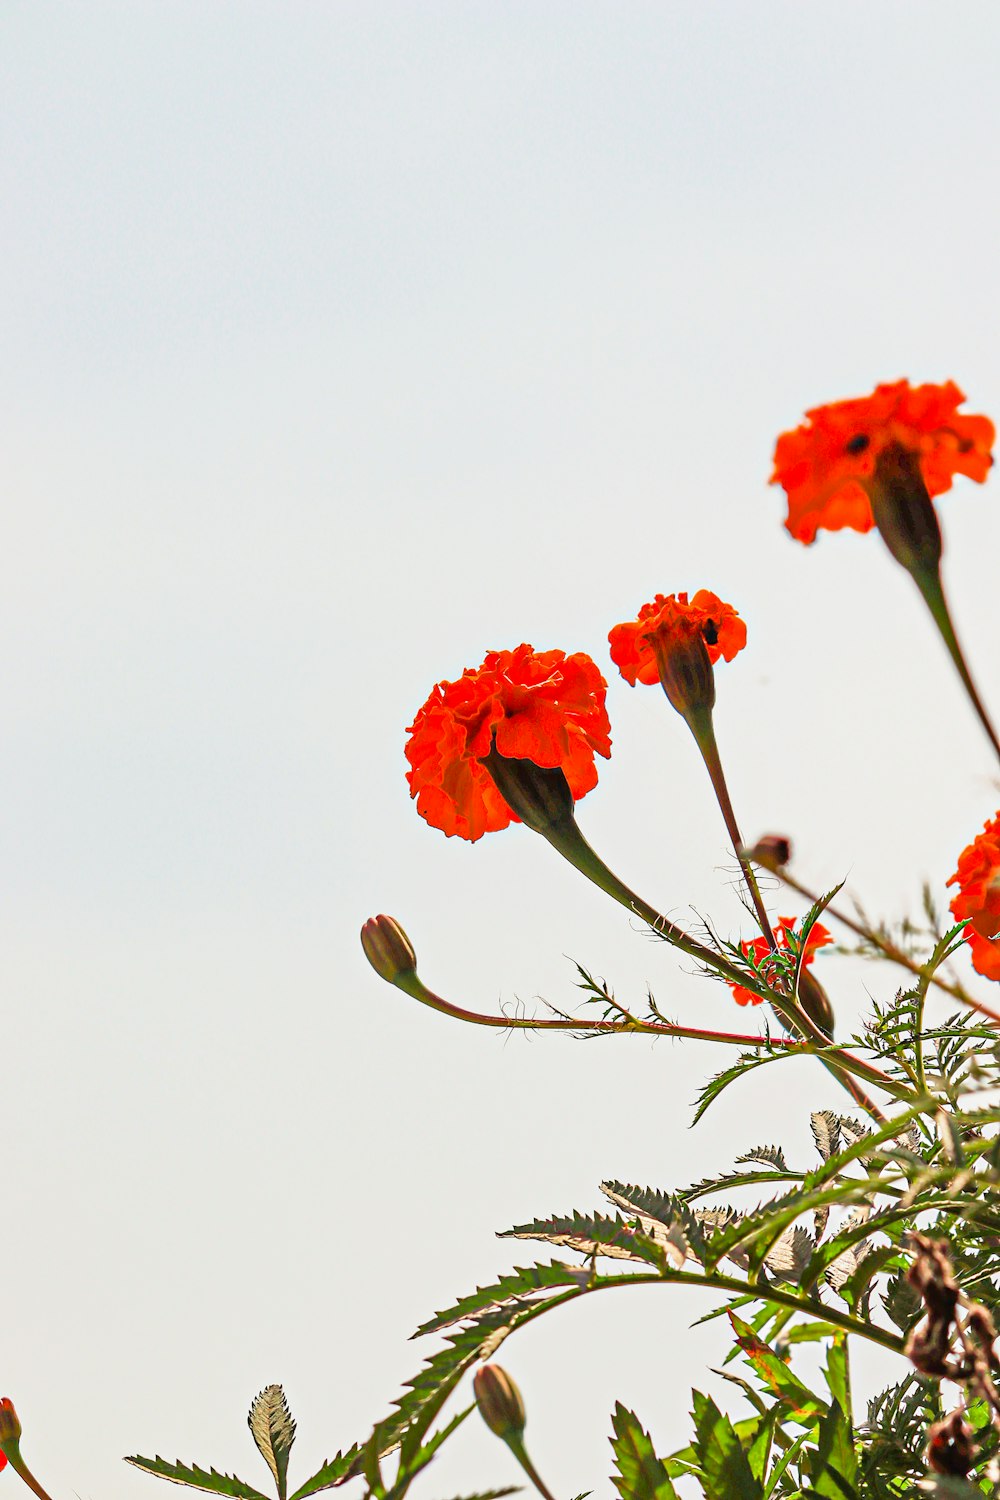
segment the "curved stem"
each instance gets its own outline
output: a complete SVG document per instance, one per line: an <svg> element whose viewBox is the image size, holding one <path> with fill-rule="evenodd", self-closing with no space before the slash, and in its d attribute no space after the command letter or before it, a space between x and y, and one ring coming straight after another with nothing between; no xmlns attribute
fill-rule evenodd
<svg viewBox="0 0 1000 1500"><path fill-rule="evenodd" d="M1000 759L1000 741L974 684L953 626L942 583L939 570L926 568L912 573L953 662L973 707L995 751Z"/></svg>
<svg viewBox="0 0 1000 1500"><path fill-rule="evenodd" d="M758 1035L723 1032L630 1018L619 1021L569 1017L543 1018L514 1017L479 1013L452 1004L428 989L413 971L394 980L395 985L413 998L441 1013L467 1023L505 1030L553 1030L575 1032L585 1031L612 1034L636 1033L725 1043L742 1047L799 1049L801 1042L791 1038L770 1038Z"/></svg>
<svg viewBox="0 0 1000 1500"><path fill-rule="evenodd" d="M537 1491L543 1496L543 1500L554 1500L553 1496L539 1476L527 1453L522 1436L511 1434L504 1439L508 1447Z"/></svg>
<svg viewBox="0 0 1000 1500"><path fill-rule="evenodd" d="M604 863L585 839L573 817L541 830L542 836L578 870L615 900L638 915L669 942L716 972L729 982L747 988L753 987L748 975L738 969L721 955L699 943L631 891ZM885 1115L850 1074L855 1073L898 1097L900 1089L881 1070L851 1055L838 1052L835 1056L824 1056L823 1063L862 1108L875 1120L884 1121ZM795 1001L761 986L759 992L771 1005L786 1026L822 1048L829 1048L829 1039ZM842 1057L849 1066L839 1067L836 1059Z"/></svg>
<svg viewBox="0 0 1000 1500"><path fill-rule="evenodd" d="M919 978L926 978L923 966L888 939L829 903L823 910L856 935L876 948L888 959ZM991 1020L1000 1023L1000 1012L968 995L963 988L933 974L929 976L930 983ZM783 867L776 867L774 872L782 882L813 905L822 898L797 880Z"/></svg>
<svg viewBox="0 0 1000 1500"><path fill-rule="evenodd" d="M50 1500L49 1496L28 1468L18 1450L14 1453L8 1454L10 1465L26 1484L35 1494L39 1500Z"/></svg>
<svg viewBox="0 0 1000 1500"><path fill-rule="evenodd" d="M544 1312L590 1293L624 1286L675 1283L731 1292L743 1296L749 1295L807 1315L898 1354L904 1354L904 1341L901 1336L828 1306L817 1299L798 1296L773 1283L760 1286L752 1281L720 1273L670 1271L665 1274L657 1272L642 1272L616 1278L595 1277L587 1286L573 1288L524 1311L514 1327L519 1328Z"/></svg>
<svg viewBox="0 0 1000 1500"><path fill-rule="evenodd" d="M744 851L743 840L736 819L718 749L711 708L685 716L708 771L727 830L742 871L761 929L773 951L777 951L777 944L752 865Z"/></svg>

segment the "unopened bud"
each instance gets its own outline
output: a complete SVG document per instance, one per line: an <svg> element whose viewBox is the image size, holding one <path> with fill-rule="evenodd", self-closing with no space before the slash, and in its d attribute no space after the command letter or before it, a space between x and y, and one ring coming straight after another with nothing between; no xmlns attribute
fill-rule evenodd
<svg viewBox="0 0 1000 1500"><path fill-rule="evenodd" d="M525 1426L525 1410L518 1387L507 1373L499 1366L486 1364L480 1367L473 1380L476 1402L481 1415L492 1432L502 1439L519 1438Z"/></svg>
<svg viewBox="0 0 1000 1500"><path fill-rule="evenodd" d="M22 1434L22 1427L10 1397L3 1397L0 1401L0 1449L5 1461L10 1458L16 1456L20 1439Z"/></svg>
<svg viewBox="0 0 1000 1500"><path fill-rule="evenodd" d="M789 863L791 858L791 842L786 836L770 834L761 837L746 853L746 857L751 861L774 873Z"/></svg>
<svg viewBox="0 0 1000 1500"><path fill-rule="evenodd" d="M391 916L379 915L366 921L361 930L361 942L366 957L377 974L389 983L396 984L401 977L405 978L416 971L416 956L411 943L401 926Z"/></svg>
<svg viewBox="0 0 1000 1500"><path fill-rule="evenodd" d="M543 768L530 759L503 756L495 747L479 762L490 776L504 800L521 821L532 830L545 835L555 828L565 826L574 817L574 801L565 775L560 766Z"/></svg>
<svg viewBox="0 0 1000 1500"><path fill-rule="evenodd" d="M829 998L823 986L804 966L799 974L798 1001L803 1011L828 1038L832 1038L834 1030L834 1012Z"/></svg>

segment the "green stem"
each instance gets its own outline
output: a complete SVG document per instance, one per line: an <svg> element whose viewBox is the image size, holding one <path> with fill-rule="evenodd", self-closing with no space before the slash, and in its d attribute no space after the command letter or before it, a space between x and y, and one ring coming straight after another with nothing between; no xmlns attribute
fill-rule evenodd
<svg viewBox="0 0 1000 1500"><path fill-rule="evenodd" d="M1000 741L974 684L953 626L942 583L939 569L924 568L911 573L928 607L974 709L996 753L1000 758Z"/></svg>
<svg viewBox="0 0 1000 1500"><path fill-rule="evenodd" d="M685 716L708 771L729 836L738 860L762 930L772 950L777 952L777 944L752 865L744 852L743 840L736 819L718 749L711 708Z"/></svg>
<svg viewBox="0 0 1000 1500"><path fill-rule="evenodd" d="M539 1476L527 1453L522 1436L515 1434L511 1434L503 1439L531 1482L542 1496L544 1500L554 1500L553 1496Z"/></svg>
<svg viewBox="0 0 1000 1500"><path fill-rule="evenodd" d="M699 943L640 898L613 874L587 842L574 818L570 817L541 830L542 836L578 870L623 906L637 914L670 943L713 970L731 983L748 988L748 977L722 956ZM851 1095L855 1102L877 1121L885 1120L884 1114L850 1075L855 1073L891 1093L898 1095L898 1087L880 1070L851 1055L838 1054L850 1058L850 1068L841 1069L833 1057L823 1057L824 1064ZM829 1038L795 1002L763 987L760 992L771 1004L784 1024L820 1047L829 1046Z"/></svg>
<svg viewBox="0 0 1000 1500"><path fill-rule="evenodd" d="M866 925L856 920L829 902L823 910L856 935L877 949L888 959L919 978L925 977L925 967L892 942ZM973 998L961 987L941 978L936 973L929 976L930 983L995 1022L1000 1022L1000 1012ZM783 867L777 866L774 872L783 883L813 905L821 899L819 895L799 882Z"/></svg>
<svg viewBox="0 0 1000 1500"><path fill-rule="evenodd" d="M8 1458L10 1465L26 1484L35 1494L39 1500L50 1500L48 1494L36 1479L28 1468L20 1454L19 1448L15 1448L13 1452L8 1452Z"/></svg>
<svg viewBox="0 0 1000 1500"><path fill-rule="evenodd" d="M904 1339L900 1336L844 1313L817 1300L799 1297L770 1282L764 1285L719 1273L678 1272L633 1273L616 1279L595 1278L586 1286L574 1288L525 1311L518 1317L517 1328L550 1309L594 1292L625 1286L676 1283L753 1296L764 1302L770 1302L810 1316L897 1354L904 1354Z"/></svg>
<svg viewBox="0 0 1000 1500"><path fill-rule="evenodd" d="M632 1033L668 1036L729 1044L744 1047L781 1047L795 1050L801 1044L793 1038L768 1038L760 1035L723 1032L658 1022L646 1021L630 1017L621 1021L566 1017L552 1018L531 1018L479 1013L452 1004L428 989L413 971L399 976L394 982L397 988L436 1011L467 1023L506 1030L557 1030L574 1032L587 1031L609 1034Z"/></svg>

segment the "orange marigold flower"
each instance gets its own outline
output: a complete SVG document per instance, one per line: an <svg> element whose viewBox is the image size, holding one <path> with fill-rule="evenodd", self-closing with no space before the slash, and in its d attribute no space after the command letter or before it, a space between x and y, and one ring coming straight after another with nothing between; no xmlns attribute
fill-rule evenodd
<svg viewBox="0 0 1000 1500"><path fill-rule="evenodd" d="M947 885L957 884L960 890L951 901L950 909L958 921L967 921L965 940L970 944L973 967L984 977L1000 981L1000 810L994 819L985 823L983 832L960 854L957 871L948 880Z"/></svg>
<svg viewBox="0 0 1000 1500"><path fill-rule="evenodd" d="M875 523L868 492L881 453L894 446L915 455L930 497L947 491L957 473L983 483L992 464L991 450L995 434L994 425L986 416L957 414L966 397L954 382L911 386L907 379L878 386L871 396L837 402L807 411L807 422L777 438L771 482L783 485L790 505L785 527L799 541L812 544L819 528L869 531Z"/></svg>
<svg viewBox="0 0 1000 1500"><path fill-rule="evenodd" d="M700 636L706 648L709 661L713 666L721 657L728 662L746 645L746 626L732 606L722 602L713 592L702 589L689 601L687 593L665 596L657 594L652 602L642 607L636 620L614 626L609 635L611 657L628 683L654 685L660 680L656 647L669 650L672 644L685 645Z"/></svg>
<svg viewBox="0 0 1000 1500"><path fill-rule="evenodd" d="M609 722L605 707L606 683L594 661L584 653L569 655L557 650L539 653L524 643L513 651L490 652L478 669L466 669L459 681L437 684L409 727L405 754L411 766L407 778L420 815L432 826L473 841L520 820L503 798L482 762L495 750L503 757L530 761L542 768L561 768L573 799L577 801L597 784L595 753L610 757Z"/></svg>
<svg viewBox="0 0 1000 1500"><path fill-rule="evenodd" d="M803 967L809 966L813 961L816 949L834 941L828 929L817 921L812 926L809 932L803 958ZM767 939L762 937L741 943L743 955L753 960L755 967L759 967L770 955L771 949ZM790 952L789 934L794 932L795 918L780 917L774 929L780 952ZM762 997L741 986L730 983L734 998L740 1006L762 1004Z"/></svg>

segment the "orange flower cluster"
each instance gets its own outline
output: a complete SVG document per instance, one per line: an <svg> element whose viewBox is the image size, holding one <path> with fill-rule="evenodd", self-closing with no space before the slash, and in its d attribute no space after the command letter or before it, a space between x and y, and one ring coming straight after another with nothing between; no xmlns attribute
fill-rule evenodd
<svg viewBox="0 0 1000 1500"><path fill-rule="evenodd" d="M984 977L1000 981L1000 810L996 816L960 855L957 870L946 884L959 886L959 892L951 901L950 908L957 920L967 922L965 938L970 945L973 967Z"/></svg>
<svg viewBox="0 0 1000 1500"><path fill-rule="evenodd" d="M956 473L983 483L992 464L991 449L996 431L986 416L957 415L965 394L952 382L911 386L907 380L879 385L871 396L837 402L806 412L808 422L778 437L771 482L783 485L790 505L785 528L799 541L812 544L819 528L869 531L875 523L867 491L874 478L879 455L894 444L916 455L929 496L949 490Z"/></svg>
<svg viewBox="0 0 1000 1500"><path fill-rule="evenodd" d="M803 968L808 967L813 961L816 949L832 942L833 938L827 928L817 921L812 926L809 932L803 957ZM763 937L741 943L742 952L758 966L767 958L771 951L768 941ZM788 936L794 930L795 922L793 918L780 917L774 929L779 951L791 952ZM762 998L742 986L731 984L735 1001L741 1006L762 1004Z"/></svg>
<svg viewBox="0 0 1000 1500"><path fill-rule="evenodd" d="M472 841L519 820L506 803L482 762L495 749L501 756L529 760L542 767L560 767L576 801L597 785L595 754L610 756L610 726L605 707L606 682L593 660L583 652L568 656L559 650L537 653L525 643L513 651L489 652L479 669L467 669L458 681L437 684L409 727L405 754L410 766L407 777L419 814L432 826Z"/></svg>
<svg viewBox="0 0 1000 1500"><path fill-rule="evenodd" d="M638 683L654 685L660 680L656 649L669 651L672 646L683 646L700 635L712 666L722 657L728 662L746 645L746 626L732 606L724 603L712 592L702 589L689 602L687 593L665 596L658 593L652 603L643 605L636 620L615 626L609 634L610 654L625 680L631 685Z"/></svg>

